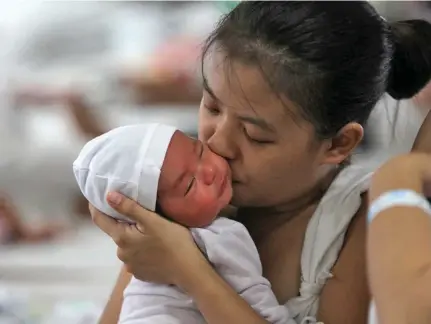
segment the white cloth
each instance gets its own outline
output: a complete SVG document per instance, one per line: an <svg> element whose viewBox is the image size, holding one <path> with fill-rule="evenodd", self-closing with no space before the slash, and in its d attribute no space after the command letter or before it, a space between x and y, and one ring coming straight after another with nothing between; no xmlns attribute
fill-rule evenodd
<svg viewBox="0 0 431 324"><path fill-rule="evenodd" d="M118 219L128 220L109 206L106 202L106 197L109 192L116 191L138 202L147 209L154 211L156 204L158 183L163 162L170 142L176 128L162 124L151 123L125 126L114 129L90 141L86 144L73 164L73 170L80 189L90 203L104 213Z"/></svg>
<svg viewBox="0 0 431 324"><path fill-rule="evenodd" d="M361 194L368 189L372 174L368 168L356 165L350 165L340 172L322 199L308 225L305 236L301 259L301 283L299 296L288 301L286 305L294 318L299 323L314 323L318 310L320 293L327 280L332 277L331 271L340 253L349 224L361 205Z"/></svg>
<svg viewBox="0 0 431 324"><path fill-rule="evenodd" d="M209 227L191 229L194 239L202 251L208 258L215 269L226 281L236 291L263 317L270 323L289 324L296 324L294 320L290 318L287 308L279 304L271 288L269 281L262 276L262 268L258 252L246 228L238 222L225 218L217 218ZM159 285L141 281L133 278L124 293L124 298L119 324L151 324L155 323L162 324L200 324L206 322L190 297L174 286Z"/></svg>
<svg viewBox="0 0 431 324"><path fill-rule="evenodd" d="M378 320L377 312L375 303L373 300L370 305L369 312L368 320L368 324L377 324L379 323Z"/></svg>

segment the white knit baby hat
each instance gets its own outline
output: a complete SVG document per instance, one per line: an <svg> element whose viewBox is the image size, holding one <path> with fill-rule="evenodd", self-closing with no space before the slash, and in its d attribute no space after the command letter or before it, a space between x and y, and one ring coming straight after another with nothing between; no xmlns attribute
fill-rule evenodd
<svg viewBox="0 0 431 324"><path fill-rule="evenodd" d="M156 205L157 191L161 168L171 139L177 129L171 126L155 123L149 123L120 127L112 130L88 142L83 148L73 164L73 171L81 191L90 203L99 210L108 215L117 219L128 221L128 219L112 209L106 201L106 197L109 192L119 192L136 201L145 208L154 211Z"/></svg>

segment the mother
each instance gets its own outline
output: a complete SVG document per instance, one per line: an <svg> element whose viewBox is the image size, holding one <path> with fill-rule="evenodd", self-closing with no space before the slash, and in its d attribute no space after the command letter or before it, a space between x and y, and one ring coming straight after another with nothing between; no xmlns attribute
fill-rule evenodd
<svg viewBox="0 0 431 324"><path fill-rule="evenodd" d="M353 190L357 184L342 180L354 166L348 166L349 157L362 138L364 124L379 99L387 92L396 99L412 97L427 83L431 75L429 38L431 26L423 21L408 21L389 24L379 16L368 2L288 2L242 2L221 21L206 43L203 58L204 93L200 109L199 139L228 161L232 170L234 196L231 204L239 207L237 218L245 224L258 247L265 275L270 281L279 301L300 308L295 314L299 322L310 316L329 324L366 323L369 298L365 270L365 233L366 189L355 191L358 207L340 216L346 225L325 252L335 254L328 270L332 273L309 287L304 271L317 260L308 260L311 251L320 249L319 237L340 227L332 219L333 229L324 221L332 216L331 208L321 223L313 222L320 208L329 201L336 206L337 198L324 196L330 185L337 182ZM113 238L119 247L118 256L126 264L102 319L102 323L116 323L121 303L122 292L132 273L139 279L177 285L192 296L208 323L265 323L210 267L195 246L187 230L143 209L124 197L118 202L112 194L110 204L119 211L138 221L137 228L119 224L91 208L95 223ZM315 235L308 235L312 222L316 229ZM333 213L344 211L335 207ZM336 239L342 239L337 248Z"/></svg>

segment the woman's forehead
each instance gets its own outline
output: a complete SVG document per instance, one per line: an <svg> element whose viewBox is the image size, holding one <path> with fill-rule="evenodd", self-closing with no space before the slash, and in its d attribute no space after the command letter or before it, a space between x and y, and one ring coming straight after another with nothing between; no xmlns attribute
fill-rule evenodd
<svg viewBox="0 0 431 324"><path fill-rule="evenodd" d="M269 95L273 95L268 83L264 79L260 69L256 66L246 65L236 60L233 60L227 57L222 53L217 52L210 56L209 56L204 73L208 84L215 93L226 96L227 94L244 99L244 97L249 101L256 104L264 101L264 98Z"/></svg>
<svg viewBox="0 0 431 324"><path fill-rule="evenodd" d="M271 122L276 122L290 117L298 111L295 105L291 102L282 94L276 92L271 86L271 81L266 78L259 66L255 66L244 64L236 60L232 60L221 53L214 53L207 61L206 67L204 71L204 87L208 95L223 105L232 109L239 114L257 115Z"/></svg>

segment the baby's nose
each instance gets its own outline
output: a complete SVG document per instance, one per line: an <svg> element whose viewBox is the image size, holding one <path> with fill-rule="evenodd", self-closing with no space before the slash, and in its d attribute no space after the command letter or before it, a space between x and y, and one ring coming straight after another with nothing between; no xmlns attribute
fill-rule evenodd
<svg viewBox="0 0 431 324"><path fill-rule="evenodd" d="M210 164L201 164L199 167L198 174L200 179L207 185L211 185L214 181L216 172L214 166Z"/></svg>

